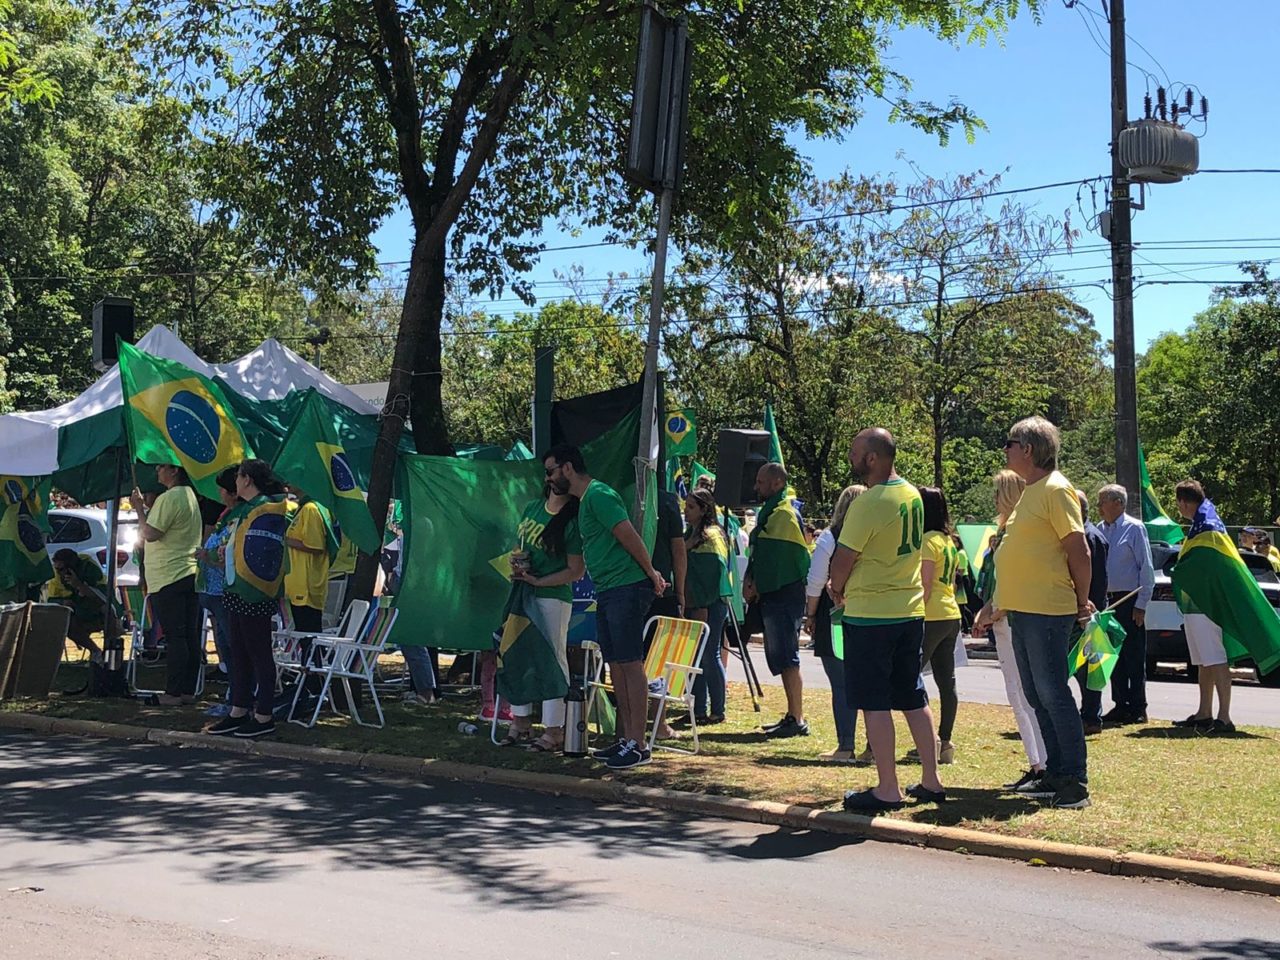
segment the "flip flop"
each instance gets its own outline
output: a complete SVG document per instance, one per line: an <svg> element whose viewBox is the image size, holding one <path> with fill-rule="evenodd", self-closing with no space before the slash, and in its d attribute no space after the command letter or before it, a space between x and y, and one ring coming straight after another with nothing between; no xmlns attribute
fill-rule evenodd
<svg viewBox="0 0 1280 960"><path fill-rule="evenodd" d="M558 753L563 747L544 736L530 743L527 748L528 752L549 753Z"/></svg>
<svg viewBox="0 0 1280 960"><path fill-rule="evenodd" d="M532 740L532 735L529 731L517 732L512 731L508 733L503 739L497 742L499 747L506 747L520 745L528 745Z"/></svg>

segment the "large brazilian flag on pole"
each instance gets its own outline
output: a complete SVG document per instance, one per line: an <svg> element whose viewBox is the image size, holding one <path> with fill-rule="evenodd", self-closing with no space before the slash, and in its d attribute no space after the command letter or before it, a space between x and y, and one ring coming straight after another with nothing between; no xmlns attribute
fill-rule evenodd
<svg viewBox="0 0 1280 960"><path fill-rule="evenodd" d="M1181 527L1166 514L1157 498L1151 481L1142 447L1138 445L1142 515L1150 540L1163 542L1172 546L1183 541L1184 535Z"/></svg>
<svg viewBox="0 0 1280 960"><path fill-rule="evenodd" d="M219 498L216 477L223 470L253 456L223 391L217 384L179 362L146 354L130 344L118 341L118 365L124 401L126 431L132 458L147 464L170 464L183 467L198 493L215 501Z"/></svg>
<svg viewBox="0 0 1280 960"><path fill-rule="evenodd" d="M1201 612L1222 628L1225 649L1232 663L1247 657L1253 659L1260 673L1265 674L1280 667L1280 617L1263 594L1226 531L1212 503L1206 499L1197 513L1171 576L1172 584L1179 597L1180 608L1187 612Z"/></svg>

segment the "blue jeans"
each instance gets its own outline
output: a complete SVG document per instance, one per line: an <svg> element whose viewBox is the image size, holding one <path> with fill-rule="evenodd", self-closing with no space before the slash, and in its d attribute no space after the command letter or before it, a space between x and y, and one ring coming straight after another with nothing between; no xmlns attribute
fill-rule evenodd
<svg viewBox="0 0 1280 960"><path fill-rule="evenodd" d="M1075 615L1049 615L1009 612L1013 650L1026 698L1034 713L1045 744L1047 772L1051 775L1071 777L1087 783L1087 752L1080 715L1070 689L1066 662Z"/></svg>
<svg viewBox="0 0 1280 960"><path fill-rule="evenodd" d="M799 634L804 615L806 602L805 581L800 580L761 596L758 601L763 627L764 646L767 665L772 675L778 676L787 668L799 668Z"/></svg>
<svg viewBox="0 0 1280 960"><path fill-rule="evenodd" d="M643 639L644 626L655 595L648 579L636 583L610 588L596 594L596 610L597 639L604 661L610 663L642 662L645 658Z"/></svg>
<svg viewBox="0 0 1280 960"><path fill-rule="evenodd" d="M849 707L847 698L844 661L834 656L821 656L821 661L831 687L832 707L837 736L837 749L853 752L856 728L857 711Z"/></svg>
<svg viewBox="0 0 1280 960"><path fill-rule="evenodd" d="M710 701L709 715L723 716L725 712L726 686L726 675L721 655L721 643L727 615L727 606L723 600L718 600L707 608L707 620L709 632L699 665L703 672L694 680L693 691L695 705L694 716L708 716L708 698Z"/></svg>
<svg viewBox="0 0 1280 960"><path fill-rule="evenodd" d="M228 677L228 703L231 699L231 683L230 619L221 594L213 595L201 593L199 597L200 603L209 613L213 622L215 647L221 667Z"/></svg>
<svg viewBox="0 0 1280 960"><path fill-rule="evenodd" d="M400 651L406 663L413 689L419 696L430 697L436 686L436 680L429 650L424 646L401 645Z"/></svg>

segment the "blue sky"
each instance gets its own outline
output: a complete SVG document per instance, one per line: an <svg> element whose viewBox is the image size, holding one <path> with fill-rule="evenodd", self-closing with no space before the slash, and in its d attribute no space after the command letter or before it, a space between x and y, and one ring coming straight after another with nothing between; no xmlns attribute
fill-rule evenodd
<svg viewBox="0 0 1280 960"><path fill-rule="evenodd" d="M1109 174L1109 61L1086 27L1086 19L1106 44L1101 0L1080 0L1094 15L1047 1L1040 26L1026 16L1016 22L1002 44L954 49L918 31L899 34L890 53L897 67L915 80L913 96L943 104L953 96L976 110L989 126L971 145L958 135L946 147L907 126L889 123L884 109L875 104L842 141L797 142L818 176L834 176L847 168L857 174L909 175L908 160L933 176L977 170L1004 172L1004 187L1029 186ZM1130 117L1139 118L1148 81L1194 85L1210 99L1209 123L1190 127L1202 134L1201 169L1280 168L1280 133L1271 115L1267 62L1274 60L1280 3L1239 0L1215 8L1185 0L1129 0L1127 15ZM1139 351L1163 331L1183 329L1210 301L1211 287L1200 283L1161 284L1155 281L1219 281L1239 278L1238 260L1280 258L1280 175L1203 173L1176 184L1147 189L1147 208L1135 217L1136 267L1135 328ZM639 250L606 248L546 253L532 275L539 299L557 299L569 291L554 275L578 264L589 279L612 273L646 274L650 260ZM1069 283L1110 279L1109 257L1096 234L1084 233L1076 245L1084 250L1054 262ZM1085 228L1074 186L1024 195L1024 204L1047 215L1060 216L1070 207L1074 225ZM374 237L385 260L406 260L410 236L407 215L394 216ZM1111 300L1103 289L1086 286L1074 294L1092 312L1103 339L1111 336ZM549 229L542 239L552 247L592 240ZM487 308L505 315L521 307L507 296ZM1087 190L1082 196L1085 216L1093 212Z"/></svg>

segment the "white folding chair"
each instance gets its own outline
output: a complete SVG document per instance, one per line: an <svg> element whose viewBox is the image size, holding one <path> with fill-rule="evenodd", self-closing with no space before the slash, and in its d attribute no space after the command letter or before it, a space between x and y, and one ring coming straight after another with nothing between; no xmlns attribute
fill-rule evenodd
<svg viewBox="0 0 1280 960"><path fill-rule="evenodd" d="M358 637L353 640L320 635L313 638L313 656L302 665L303 675L319 675L325 678L314 709L308 720L298 720L294 716L304 684L300 679L290 710L290 721L307 727L313 727L326 700L337 714L332 694L332 683L336 678L342 685L352 717L358 725L384 727L385 721L375 682L378 659L385 650L386 644L398 616L398 610L391 607L378 607L370 612ZM367 687L378 719L376 724L366 723L360 715L351 686L352 680Z"/></svg>
<svg viewBox="0 0 1280 960"><path fill-rule="evenodd" d="M328 579L326 599L322 612L322 626L326 631L336 627L343 618L344 602L347 593L348 581L346 576Z"/></svg>
<svg viewBox="0 0 1280 960"><path fill-rule="evenodd" d="M302 674L304 642L320 636L354 640L363 626L370 606L369 601L358 599L351 602L336 626L319 634L283 627L273 631L273 656L276 662L278 683L282 684L285 674L298 675Z"/></svg>

